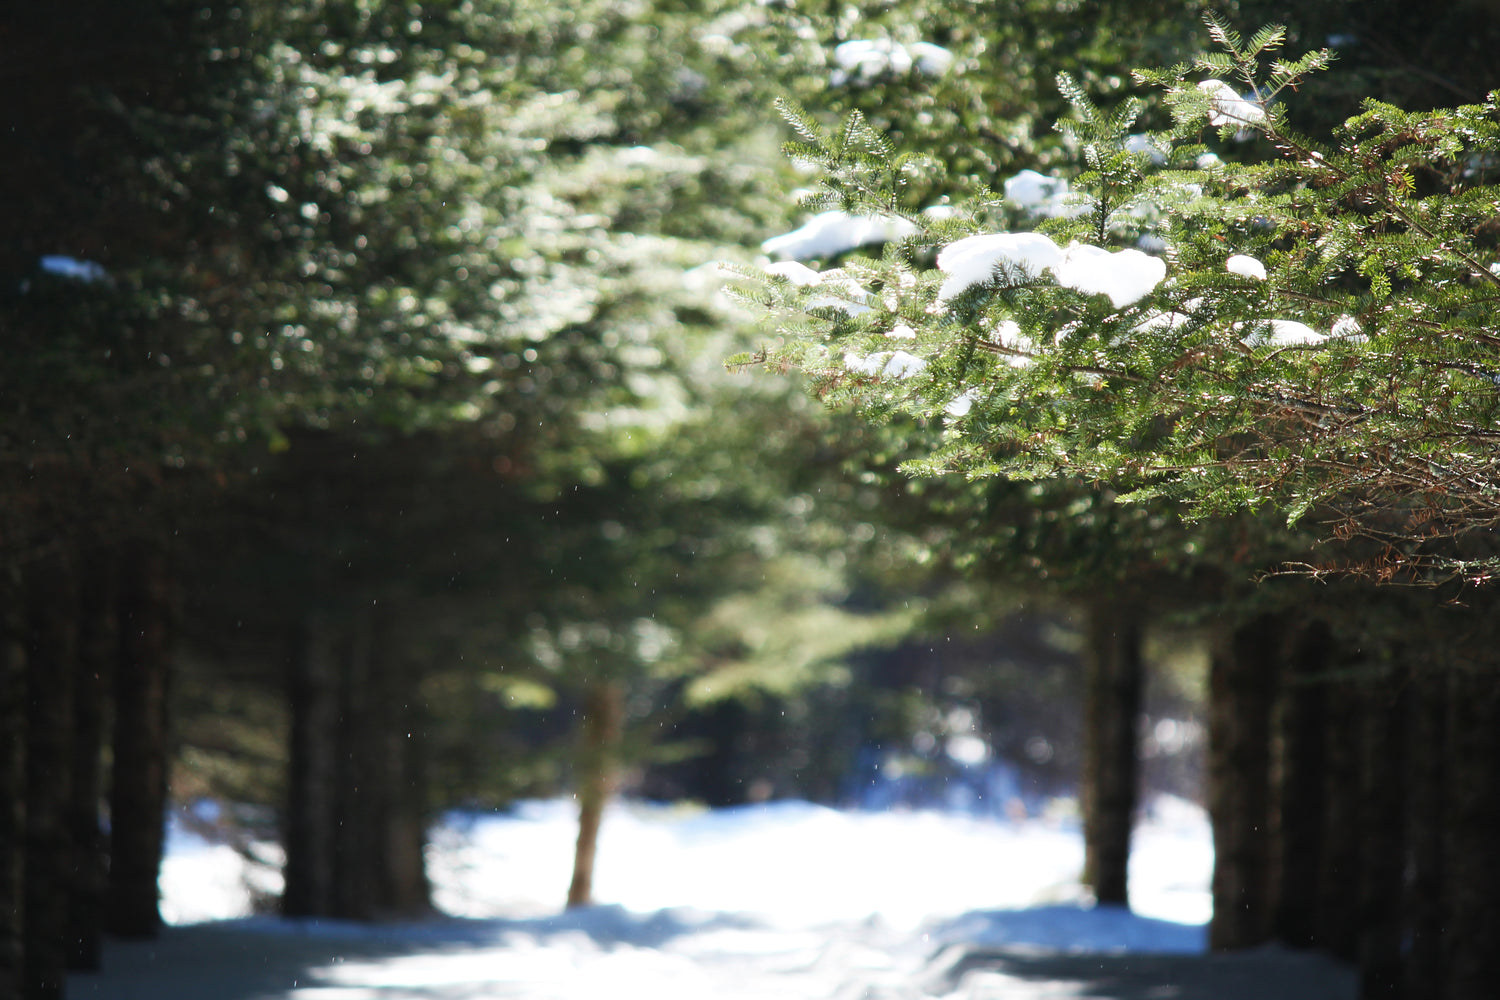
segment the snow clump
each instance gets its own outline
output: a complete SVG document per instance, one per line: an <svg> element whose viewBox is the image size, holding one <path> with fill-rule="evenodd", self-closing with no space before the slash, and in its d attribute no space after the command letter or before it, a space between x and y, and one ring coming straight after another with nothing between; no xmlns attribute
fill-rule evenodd
<svg viewBox="0 0 1500 1000"><path fill-rule="evenodd" d="M1106 294L1117 309L1146 297L1166 276L1165 261L1131 248L1113 252L1101 248L1075 243L1063 250L1042 233L998 233L967 237L947 246L938 254L937 268L947 276L938 293L939 302L952 298L973 286L992 280L997 266L1016 267L1031 277L1050 269L1059 284L1087 294Z"/></svg>
<svg viewBox="0 0 1500 1000"><path fill-rule="evenodd" d="M944 409L947 414L956 418L961 418L969 413L978 394L977 389L971 388L958 395L945 405Z"/></svg>
<svg viewBox="0 0 1500 1000"><path fill-rule="evenodd" d="M830 85L841 86L851 80L867 83L887 73L902 75L910 72L914 67L921 73L928 76L940 76L947 72L954 60L953 52L933 43L920 42L907 46L889 39L847 40L834 48L833 58L838 67L830 76Z"/></svg>
<svg viewBox="0 0 1500 1000"><path fill-rule="evenodd" d="M1353 317L1347 314L1343 314L1333 324L1331 330L1332 336L1352 341L1365 342L1369 340L1363 332L1361 324Z"/></svg>
<svg viewBox="0 0 1500 1000"><path fill-rule="evenodd" d="M1196 86L1209 96L1210 106L1209 123L1215 127L1232 124L1243 126L1262 121L1266 117L1263 109L1257 104L1240 96L1235 90L1222 80L1208 78Z"/></svg>
<svg viewBox="0 0 1500 1000"><path fill-rule="evenodd" d="M1062 252L1051 239L1039 233L999 233L975 235L958 240L941 250L936 261L939 270L948 276L938 292L938 301L950 299L971 287L991 280L996 267L1001 265L1020 269L1030 276L1036 276L1061 260Z"/></svg>
<svg viewBox="0 0 1500 1000"><path fill-rule="evenodd" d="M1196 297L1181 303L1181 310L1152 313L1143 321L1134 327L1135 333L1174 332L1183 328L1195 318L1195 314L1204 304L1204 299Z"/></svg>
<svg viewBox="0 0 1500 1000"><path fill-rule="evenodd" d="M108 274L102 265L96 262L65 255L43 255L40 259L40 267L42 271L69 279L85 283L94 283L108 281Z"/></svg>
<svg viewBox="0 0 1500 1000"><path fill-rule="evenodd" d="M1266 346L1279 347L1314 345L1320 344L1328 340L1327 336L1298 321L1273 319L1247 323L1234 324L1237 331L1249 326L1253 329L1242 338L1242 343L1250 347Z"/></svg>
<svg viewBox="0 0 1500 1000"><path fill-rule="evenodd" d="M1111 252L1102 248L1074 242L1063 254L1062 260L1051 268L1059 284L1089 294L1106 294L1117 309L1135 302L1149 294L1166 276L1166 261L1132 248Z"/></svg>
<svg viewBox="0 0 1500 1000"><path fill-rule="evenodd" d="M992 331L990 339L996 344L1011 351L1023 352L1018 354L1007 354L1003 356L1006 364L1011 367L1018 368L1030 367L1034 363L1032 358L1028 356L1035 348L1033 340L1022 332L1018 324L1012 320L1004 320Z"/></svg>
<svg viewBox="0 0 1500 1000"><path fill-rule="evenodd" d="M797 261L781 261L767 266L764 271L770 275L783 277L795 285L803 287L820 287L828 289L832 294L816 295L805 304L808 309L821 308L839 309L852 316L871 311L867 303L871 293L840 269L818 272Z"/></svg>
<svg viewBox="0 0 1500 1000"><path fill-rule="evenodd" d="M841 210L831 210L816 215L799 229L768 239L761 244L762 251L773 256L801 260L830 257L858 247L900 239L917 232L917 227L906 219L883 216L852 216Z"/></svg>
<svg viewBox="0 0 1500 1000"><path fill-rule="evenodd" d="M903 350L892 352L879 352L868 355L846 354L844 358L845 366L855 373L902 379L919 374L925 369L927 364L925 360Z"/></svg>
<svg viewBox="0 0 1500 1000"><path fill-rule="evenodd" d="M1013 204L1034 214L1049 217L1073 217L1089 211L1085 203L1070 198L1071 190L1066 180L1027 169L1006 180L1003 186L1005 199Z"/></svg>
<svg viewBox="0 0 1500 1000"><path fill-rule="evenodd" d="M1226 260L1226 270L1231 273L1264 281L1268 275L1263 263L1255 257L1237 253Z"/></svg>
<svg viewBox="0 0 1500 1000"><path fill-rule="evenodd" d="M941 76L950 69L954 61L954 55L950 50L930 42L917 42L909 47L918 71L929 76Z"/></svg>
<svg viewBox="0 0 1500 1000"><path fill-rule="evenodd" d="M1167 161L1166 155L1152 140L1147 134L1138 133L1128 135L1122 145L1126 152L1148 156L1153 165L1164 165Z"/></svg>

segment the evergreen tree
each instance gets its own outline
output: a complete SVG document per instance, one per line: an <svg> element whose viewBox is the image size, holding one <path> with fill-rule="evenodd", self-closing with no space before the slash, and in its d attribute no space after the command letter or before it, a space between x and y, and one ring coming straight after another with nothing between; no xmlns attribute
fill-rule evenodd
<svg viewBox="0 0 1500 1000"><path fill-rule="evenodd" d="M1072 75L1058 79L1074 110L1061 129L1084 166L1073 191L1039 176L1007 192L1009 204L976 196L940 213L919 213L902 200L903 175L923 170L858 113L831 129L790 103L784 112L799 136L792 154L828 171L826 203L882 221L891 235L881 258L848 258L823 271L773 264L751 297L769 309L781 343L735 360L803 369L819 394L885 421L900 415L932 429L934 443L903 465L909 472L1044 483L1070 476L1123 489L1126 501L1168 500L1205 524L1189 544L1230 563L1235 523L1203 519L1277 509L1285 520L1322 522L1342 545L1293 562L1314 576L1341 570L1377 582L1487 582L1491 573L1493 383L1483 317L1496 279L1489 269L1494 102L1415 114L1372 100L1324 146L1297 133L1285 108L1330 54L1278 58L1284 32L1267 28L1246 41L1213 19L1209 29L1222 52L1138 79L1163 87L1171 127L1137 132L1156 112L1139 100L1100 101ZM1216 836L1221 837L1215 932L1219 946L1253 944L1269 935L1269 844L1246 834L1273 819L1269 754L1281 626L1256 625L1254 604L1229 620L1216 664L1218 766ZM1390 884L1380 881L1394 850L1385 825L1363 852L1345 836L1352 816L1404 807L1367 781L1375 769L1355 751L1401 729L1373 681L1348 692L1329 684L1328 699L1351 697L1341 733L1326 745L1342 759L1320 833L1278 861L1284 874L1321 851L1324 869L1357 873L1342 885L1323 879L1315 907L1324 947L1364 960L1369 987L1392 979ZM1458 828L1478 829L1470 782L1493 760L1486 744L1473 746L1474 771L1451 776L1445 790ZM1492 912L1465 888L1439 904L1466 926L1485 928ZM1451 996L1474 995L1484 961L1456 950ZM1370 903L1369 922L1328 905L1363 892ZM1469 885L1492 885L1483 859L1464 848ZM1225 164L1233 144L1252 140L1249 165ZM1046 218L1015 225L1016 203L1030 201ZM1482 715L1491 683L1478 682L1466 706ZM1281 769L1283 780L1306 765L1305 749ZM1422 857L1423 884L1434 883L1431 858ZM1363 890L1355 857L1370 856ZM1464 716L1465 740L1484 726ZM1353 631L1362 646L1379 631Z"/></svg>

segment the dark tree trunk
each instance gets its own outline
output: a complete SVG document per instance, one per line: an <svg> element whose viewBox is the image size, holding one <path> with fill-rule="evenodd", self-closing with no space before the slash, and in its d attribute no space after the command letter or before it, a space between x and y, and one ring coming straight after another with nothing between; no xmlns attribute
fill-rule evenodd
<svg viewBox="0 0 1500 1000"><path fill-rule="evenodd" d="M1444 1000L1478 1000L1494 996L1500 977L1500 919L1500 860L1495 839L1500 828L1500 799L1496 793L1500 745L1500 684L1495 674L1455 670L1451 678L1448 741L1449 790L1447 815L1447 886L1449 903Z"/></svg>
<svg viewBox="0 0 1500 1000"><path fill-rule="evenodd" d="M347 631L340 661L340 718L337 759L338 767L333 850L332 916L355 920L372 920L376 914L376 894L371 873L378 871L378 828L384 779L378 772L380 740L372 678L372 660L377 654L369 616L360 614Z"/></svg>
<svg viewBox="0 0 1500 1000"><path fill-rule="evenodd" d="M73 720L73 691L77 626L77 597L69 569L61 558L49 558L27 570L26 689L27 714L24 918L24 996L31 1000L53 1000L63 995L68 947L68 913L73 855L68 826Z"/></svg>
<svg viewBox="0 0 1500 1000"><path fill-rule="evenodd" d="M424 723L419 704L420 676L413 665L386 654L374 660L378 696L380 753L377 761L384 778L383 814L377 828L382 836L378 845L379 880L376 907L382 915L397 917L419 916L431 910L430 888L425 869L427 791L422 750Z"/></svg>
<svg viewBox="0 0 1500 1000"><path fill-rule="evenodd" d="M281 908L284 916L320 916L332 914L332 883L339 710L337 670L327 621L320 615L309 615L298 627L293 638L286 688L291 715L288 772L288 798L284 825L285 879Z"/></svg>
<svg viewBox="0 0 1500 1000"><path fill-rule="evenodd" d="M107 722L107 707L118 639L115 630L113 580L101 569L109 563L101 561L80 578L79 624L74 716L72 781L68 822L74 853L74 876L69 910L68 967L77 970L97 970L101 968L105 894L108 880L108 843L99 817L103 792L103 762L101 753Z"/></svg>
<svg viewBox="0 0 1500 1000"><path fill-rule="evenodd" d="M579 803L579 828L572 879L567 898L568 907L589 905L592 901L592 884L598 837L604 808L613 791L617 776L618 760L623 733L624 699L623 690L618 682L602 680L589 686L585 694L583 711L579 770L576 793Z"/></svg>
<svg viewBox="0 0 1500 1000"><path fill-rule="evenodd" d="M22 586L13 568L0 577L0 1000L20 1000L23 980L23 925L25 818L25 744L27 736L26 703L25 617L22 608Z"/></svg>
<svg viewBox="0 0 1500 1000"><path fill-rule="evenodd" d="M1274 618L1264 616L1218 637L1210 668L1208 799L1216 857L1212 888L1214 911L1208 937L1213 950L1249 948L1263 943L1270 937L1271 918L1269 910L1270 718L1281 643L1281 628Z"/></svg>
<svg viewBox="0 0 1500 1000"><path fill-rule="evenodd" d="M1082 803L1085 841L1084 883L1092 888L1098 903L1128 905L1127 877L1132 826L1137 804L1138 766L1138 722L1143 690L1142 633L1137 610L1118 601L1095 601L1089 611L1082 789Z"/></svg>
<svg viewBox="0 0 1500 1000"><path fill-rule="evenodd" d="M1324 763L1324 835L1318 887L1316 945L1343 961L1354 962L1358 960L1362 836L1360 828L1361 756L1361 692L1358 684L1346 679L1330 684L1327 693L1327 720Z"/></svg>
<svg viewBox="0 0 1500 1000"><path fill-rule="evenodd" d="M1323 857L1323 743L1326 721L1326 677L1333 640L1324 622L1314 622L1301 630L1290 652L1275 715L1274 764L1274 795L1272 825L1272 937L1296 948L1312 948L1317 936L1317 885Z"/></svg>
<svg viewBox="0 0 1500 1000"><path fill-rule="evenodd" d="M162 851L167 785L167 700L172 607L166 554L151 546L135 546L124 555L117 612L120 643L115 686L114 756L111 785L110 870L107 929L128 938L153 938L160 928L158 877Z"/></svg>
<svg viewBox="0 0 1500 1000"><path fill-rule="evenodd" d="M1408 996L1414 999L1443 996L1444 965L1443 955L1446 920L1444 818L1447 781L1447 676L1434 671L1419 673L1413 682L1414 705L1410 717L1410 735L1407 741L1407 799L1409 876L1404 904L1410 945L1407 955L1405 977Z"/></svg>
<svg viewBox="0 0 1500 1000"><path fill-rule="evenodd" d="M286 826L287 878L282 912L294 916L329 916L357 920L418 916L431 912L430 889L425 870L426 786L419 744L422 730L417 703L418 675L392 654L388 619L368 609L351 617L341 643L335 643L325 621L311 619L303 625L289 679L292 719L288 809Z"/></svg>
<svg viewBox="0 0 1500 1000"><path fill-rule="evenodd" d="M1326 678L1332 639L1326 626L1321 621L1303 628L1292 648L1276 714L1275 761L1274 839L1273 937L1293 947L1311 947L1316 941L1317 889L1322 861L1324 750L1326 718Z"/></svg>
<svg viewBox="0 0 1500 1000"><path fill-rule="evenodd" d="M1402 941L1403 934L1402 895L1406 875L1405 790L1403 778L1408 701L1403 677L1386 677L1365 686L1361 748L1362 794L1360 825L1362 836L1359 958L1361 994L1367 1000L1386 998L1397 1000L1404 995Z"/></svg>

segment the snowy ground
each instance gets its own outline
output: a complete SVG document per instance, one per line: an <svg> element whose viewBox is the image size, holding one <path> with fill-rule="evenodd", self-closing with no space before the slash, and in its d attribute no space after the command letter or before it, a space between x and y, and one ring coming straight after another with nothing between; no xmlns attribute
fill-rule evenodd
<svg viewBox="0 0 1500 1000"><path fill-rule="evenodd" d="M115 1000L444 1000L650 997L654 1000L864 998L1194 997L1183 970L1208 968L1202 959L1151 959L1179 965L1143 965L1120 955L1193 956L1203 951L1212 853L1202 813L1181 802L1165 801L1138 834L1131 872L1136 913L1087 905L1075 888L1082 852L1077 829L1056 821L1013 822L925 812L844 812L792 801L716 812L624 803L608 814L599 849L595 908L560 911L571 860L573 809L561 801L526 803L504 816L453 816L435 834L428 862L437 902L452 918L410 925L364 926L245 917L251 898L238 854L175 832L163 874L164 911L178 925L150 944L112 945L104 974L73 977L70 995ZM1297 966L1307 956L1274 956L1298 982L1315 982L1328 969ZM1259 988L1273 985L1259 966L1240 977ZM1225 992L1221 975L1203 996L1291 995ZM1343 979L1330 986L1310 996L1338 996ZM1071 966L1047 965L1061 955Z"/></svg>

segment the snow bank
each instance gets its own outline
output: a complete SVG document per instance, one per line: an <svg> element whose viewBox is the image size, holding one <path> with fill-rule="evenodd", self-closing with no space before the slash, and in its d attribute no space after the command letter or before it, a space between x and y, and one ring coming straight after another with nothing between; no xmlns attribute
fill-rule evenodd
<svg viewBox="0 0 1500 1000"><path fill-rule="evenodd" d="M841 811L804 802L788 801L714 810L626 802L611 805L603 822L595 881L596 899L639 913L675 910L752 914L774 926L803 927L876 916L892 926L914 928L927 920L1077 899L1076 878L1082 863L1082 843L1077 829L1044 820L1015 821L926 811L886 812ZM438 906L455 917L531 919L558 915L572 864L577 805L567 800L522 803L501 814L450 813L432 832L427 864ZM1201 809L1181 803L1176 814L1153 816L1137 832L1130 876L1139 914L1194 923L1206 920L1212 845ZM229 849L174 837L162 883L164 907L175 923L248 914L244 859Z"/></svg>

